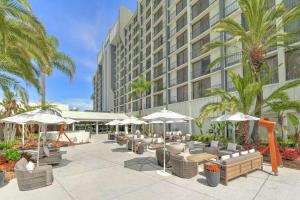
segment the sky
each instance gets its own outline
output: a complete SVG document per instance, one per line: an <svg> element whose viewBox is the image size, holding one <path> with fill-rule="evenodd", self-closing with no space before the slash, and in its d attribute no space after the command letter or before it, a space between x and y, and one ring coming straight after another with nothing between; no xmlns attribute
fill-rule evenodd
<svg viewBox="0 0 300 200"><path fill-rule="evenodd" d="M60 42L60 50L72 57L76 64L76 73L73 80L70 81L68 77L60 72L56 72L51 76L47 78L46 87L46 96L47 102L54 103L54 102L70 104L70 107L76 106L81 110L92 109L92 101L90 98L93 90L92 77L96 70L97 62L97 56L102 43L104 40L109 29L116 21L118 15L118 11L121 6L125 6L132 11L136 10L137 0L48 0L28 0L32 7L35 14L45 26L48 33L57 37ZM28 87L30 101L36 102L41 99L34 88Z"/></svg>

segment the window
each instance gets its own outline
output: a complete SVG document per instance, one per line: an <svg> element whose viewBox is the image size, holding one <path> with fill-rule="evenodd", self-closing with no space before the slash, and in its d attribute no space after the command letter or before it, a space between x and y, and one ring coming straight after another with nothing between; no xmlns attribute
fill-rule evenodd
<svg viewBox="0 0 300 200"><path fill-rule="evenodd" d="M162 9L164 8L160 7L158 11L154 14L154 22L155 22L161 17L163 12L162 13L163 10Z"/></svg>
<svg viewBox="0 0 300 200"><path fill-rule="evenodd" d="M187 16L185 13L183 16L179 18L176 22L176 30L177 32L183 28L187 23Z"/></svg>
<svg viewBox="0 0 300 200"><path fill-rule="evenodd" d="M193 73L193 78L195 78L208 74L210 71L209 67L210 61L210 56L207 57L197 62L193 63L192 67Z"/></svg>
<svg viewBox="0 0 300 200"><path fill-rule="evenodd" d="M151 53L151 45L149 45L146 49L146 57L148 57Z"/></svg>
<svg viewBox="0 0 300 200"><path fill-rule="evenodd" d="M154 85L154 92L156 92L160 91L164 89L163 82L163 78L162 78L158 80L153 83Z"/></svg>
<svg viewBox="0 0 300 200"><path fill-rule="evenodd" d="M154 98L154 107L163 106L163 93L162 93L155 95Z"/></svg>
<svg viewBox="0 0 300 200"><path fill-rule="evenodd" d="M163 50L161 49L158 53L154 54L154 64L155 64L163 59Z"/></svg>
<svg viewBox="0 0 300 200"><path fill-rule="evenodd" d="M267 64L268 62L269 68L265 69L262 70L261 79L262 79L266 78L269 74L269 73L271 69L272 76L270 80L269 79L268 84L278 83L279 79L278 81L278 59L277 55L274 56L266 59Z"/></svg>
<svg viewBox="0 0 300 200"><path fill-rule="evenodd" d="M151 19L146 25L146 32L150 30L151 26Z"/></svg>
<svg viewBox="0 0 300 200"><path fill-rule="evenodd" d="M154 78L156 78L163 74L163 64L159 65L159 66L154 68L154 74L153 72Z"/></svg>
<svg viewBox="0 0 300 200"><path fill-rule="evenodd" d="M208 78L204 79L201 80L193 83L193 99L195 99L207 96L208 94L208 93L207 89L211 88L211 80L209 76Z"/></svg>
<svg viewBox="0 0 300 200"><path fill-rule="evenodd" d="M151 107L151 97L147 97L146 100L146 109L152 108Z"/></svg>
<svg viewBox="0 0 300 200"><path fill-rule="evenodd" d="M161 34L161 36L157 38L154 42L154 50L155 50L160 47L163 43L163 37Z"/></svg>
<svg viewBox="0 0 300 200"><path fill-rule="evenodd" d="M194 38L199 35L205 31L209 29L210 26L209 21L209 14L207 14L192 26L192 38Z"/></svg>
<svg viewBox="0 0 300 200"><path fill-rule="evenodd" d="M185 67L177 71L177 84L180 84L187 81L188 79L188 67Z"/></svg>
<svg viewBox="0 0 300 200"><path fill-rule="evenodd" d="M146 13L146 18L148 18L151 14L151 8L149 8Z"/></svg>
<svg viewBox="0 0 300 200"><path fill-rule="evenodd" d="M154 36L160 32L162 30L163 26L163 21L160 21L160 23L154 27Z"/></svg>
<svg viewBox="0 0 300 200"><path fill-rule="evenodd" d="M151 34L148 34L146 37L146 46L151 40Z"/></svg>
<svg viewBox="0 0 300 200"><path fill-rule="evenodd" d="M192 6L192 19L194 19L196 17L206 9L209 7L209 0L200 0Z"/></svg>
<svg viewBox="0 0 300 200"><path fill-rule="evenodd" d="M210 36L209 34L207 35L203 38L197 42L193 44L192 45L192 58L195 58L201 55L201 50L205 44L209 43L210 41Z"/></svg>
<svg viewBox="0 0 300 200"><path fill-rule="evenodd" d="M179 66L186 63L187 62L188 54L188 50L186 49L177 54L177 66Z"/></svg>
<svg viewBox="0 0 300 200"><path fill-rule="evenodd" d="M178 49L183 46L187 43L187 31L186 31L180 35L176 38L177 42L176 45L177 43L177 49Z"/></svg>
<svg viewBox="0 0 300 200"><path fill-rule="evenodd" d="M189 100L188 99L188 85L184 85L186 86L178 87L177 90L177 102L181 102Z"/></svg>
<svg viewBox="0 0 300 200"><path fill-rule="evenodd" d="M286 52L285 60L286 62L286 80L289 80L296 79L300 78L300 50L295 50L297 51L292 51Z"/></svg>
<svg viewBox="0 0 300 200"><path fill-rule="evenodd" d="M187 0L180 0L176 5L176 15L177 15L185 8L187 4Z"/></svg>

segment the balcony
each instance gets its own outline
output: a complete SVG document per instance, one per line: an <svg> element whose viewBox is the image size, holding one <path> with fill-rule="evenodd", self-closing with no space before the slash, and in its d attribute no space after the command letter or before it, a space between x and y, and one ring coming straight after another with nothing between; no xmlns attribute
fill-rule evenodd
<svg viewBox="0 0 300 200"><path fill-rule="evenodd" d="M171 38L176 32L176 27L175 27L169 30L169 38Z"/></svg>
<svg viewBox="0 0 300 200"><path fill-rule="evenodd" d="M175 69L177 66L177 61L175 61L169 64L169 70Z"/></svg>
<svg viewBox="0 0 300 200"><path fill-rule="evenodd" d="M226 66L228 67L238 63L240 63L242 57L242 53L240 52L236 52L238 53L235 53L231 55L226 58Z"/></svg>
<svg viewBox="0 0 300 200"><path fill-rule="evenodd" d="M235 1L225 7L225 16L228 16L234 12L239 9L239 5L237 1Z"/></svg>
<svg viewBox="0 0 300 200"><path fill-rule="evenodd" d="M164 74L165 73L165 69L164 71L162 67L160 69L156 70L154 70L153 75L153 77L154 79Z"/></svg>
<svg viewBox="0 0 300 200"><path fill-rule="evenodd" d="M170 54L176 51L177 49L177 44L175 44L171 46L170 49L169 54Z"/></svg>
<svg viewBox="0 0 300 200"><path fill-rule="evenodd" d="M154 86L153 88L153 92L157 92L161 91L165 89L165 86L163 85L157 85L159 86Z"/></svg>
<svg viewBox="0 0 300 200"><path fill-rule="evenodd" d="M192 39L193 39L204 32L210 28L210 23L207 19L207 21L202 22L200 26L192 30L191 35Z"/></svg>
<svg viewBox="0 0 300 200"><path fill-rule="evenodd" d="M168 22L172 21L176 16L176 11L171 12L168 16Z"/></svg>
<svg viewBox="0 0 300 200"><path fill-rule="evenodd" d="M169 87L171 87L177 84L177 79L175 78L173 79L169 79Z"/></svg>

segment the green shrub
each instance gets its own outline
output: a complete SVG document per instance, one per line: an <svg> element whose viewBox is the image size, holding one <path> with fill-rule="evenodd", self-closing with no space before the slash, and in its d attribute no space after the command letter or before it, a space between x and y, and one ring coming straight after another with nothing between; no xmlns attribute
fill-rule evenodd
<svg viewBox="0 0 300 200"><path fill-rule="evenodd" d="M13 140L11 141L0 141L0 148L1 150L5 149L9 149L13 147L13 146L17 144L17 141Z"/></svg>
<svg viewBox="0 0 300 200"><path fill-rule="evenodd" d="M5 151L4 154L3 154L7 161L16 161L20 159L21 157L21 153L14 149L9 149Z"/></svg>
<svg viewBox="0 0 300 200"><path fill-rule="evenodd" d="M211 141L213 136L211 135L193 135L192 138L193 141L204 142L210 142Z"/></svg>

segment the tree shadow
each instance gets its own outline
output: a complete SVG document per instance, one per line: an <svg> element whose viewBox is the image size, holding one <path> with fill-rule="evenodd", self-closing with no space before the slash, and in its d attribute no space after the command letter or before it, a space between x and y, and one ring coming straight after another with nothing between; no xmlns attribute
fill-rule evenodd
<svg viewBox="0 0 300 200"><path fill-rule="evenodd" d="M153 157L138 157L130 160L124 161L124 167L127 168L137 171L153 171L160 170L163 168L159 166L158 166L155 158Z"/></svg>
<svg viewBox="0 0 300 200"><path fill-rule="evenodd" d="M102 143L107 144L113 144L117 142L113 140L109 140L111 141L105 141Z"/></svg>
<svg viewBox="0 0 300 200"><path fill-rule="evenodd" d="M126 152L130 151L126 148L128 147L119 147L121 148L116 148L112 149L112 152Z"/></svg>
<svg viewBox="0 0 300 200"><path fill-rule="evenodd" d="M62 159L61 163L55 165L51 165L54 167L52 168L57 168L64 167L70 164L72 161L67 159Z"/></svg>

